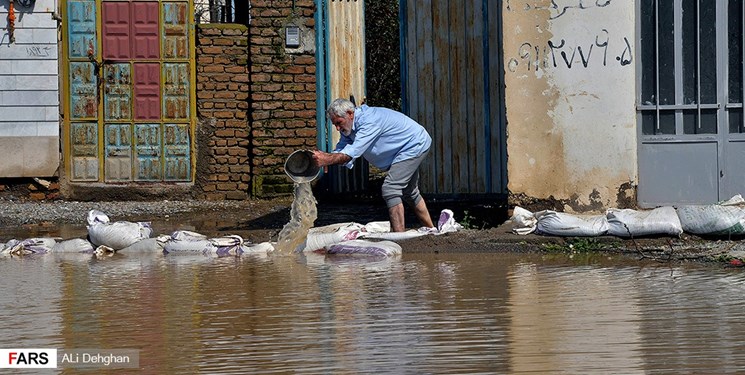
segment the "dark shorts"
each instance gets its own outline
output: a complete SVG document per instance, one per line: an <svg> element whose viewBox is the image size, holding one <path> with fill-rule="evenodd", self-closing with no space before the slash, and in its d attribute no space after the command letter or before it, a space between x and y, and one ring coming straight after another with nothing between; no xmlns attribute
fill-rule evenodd
<svg viewBox="0 0 745 375"><path fill-rule="evenodd" d="M419 174L418 169L428 152L426 152L417 157L392 164L384 181L382 187L382 196L385 200L388 208L398 205L405 201L410 205L415 206L422 199L418 187Z"/></svg>

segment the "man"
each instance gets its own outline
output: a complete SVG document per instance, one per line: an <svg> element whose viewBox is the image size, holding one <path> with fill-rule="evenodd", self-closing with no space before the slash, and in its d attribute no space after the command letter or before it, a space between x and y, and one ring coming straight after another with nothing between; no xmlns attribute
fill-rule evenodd
<svg viewBox="0 0 745 375"><path fill-rule="evenodd" d="M341 137L333 152L328 153L317 150L313 152L313 159L320 168L330 165L345 165L351 169L355 159L362 156L373 165L388 172L382 187L382 195L387 204L392 232L403 232L405 228L403 201L412 206L417 217L423 226L431 228L433 224L425 202L418 190L418 168L427 154L431 144L431 138L423 127L412 119L401 113L386 108L362 106L356 108L351 101L344 99L336 99L328 106L327 115L336 128L341 133Z"/></svg>

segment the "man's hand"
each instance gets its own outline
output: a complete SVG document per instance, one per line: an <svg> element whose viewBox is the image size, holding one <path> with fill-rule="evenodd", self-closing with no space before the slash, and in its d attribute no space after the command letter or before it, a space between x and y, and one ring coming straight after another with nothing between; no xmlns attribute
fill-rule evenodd
<svg viewBox="0 0 745 375"><path fill-rule="evenodd" d="M344 164L353 159L350 156L342 153L328 153L314 149L312 158L318 167L323 167L325 173L328 172L328 165L333 165Z"/></svg>

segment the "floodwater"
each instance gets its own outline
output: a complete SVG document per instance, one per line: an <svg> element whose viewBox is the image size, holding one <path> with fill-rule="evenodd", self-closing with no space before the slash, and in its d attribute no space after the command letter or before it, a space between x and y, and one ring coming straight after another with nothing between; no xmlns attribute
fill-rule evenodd
<svg viewBox="0 0 745 375"><path fill-rule="evenodd" d="M623 257L602 255L570 258L562 255L460 253L456 254L406 254L398 258L375 259L271 254L238 258L119 254L103 259L45 256L0 259L0 312L0 348L113 349L138 349L141 373L160 374L212 373L260 374L279 373L550 373L554 374L635 373L735 373L745 371L745 275L737 269L640 263ZM49 372L76 373L75 369L56 369Z"/></svg>

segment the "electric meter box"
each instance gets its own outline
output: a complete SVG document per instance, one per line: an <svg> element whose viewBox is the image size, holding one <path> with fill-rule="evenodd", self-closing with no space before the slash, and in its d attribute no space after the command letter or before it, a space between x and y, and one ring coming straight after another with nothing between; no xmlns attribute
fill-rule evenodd
<svg viewBox="0 0 745 375"><path fill-rule="evenodd" d="M294 25L288 25L285 30L286 32L285 38L286 44L285 42L287 48L298 48L300 45L300 30L298 26Z"/></svg>

